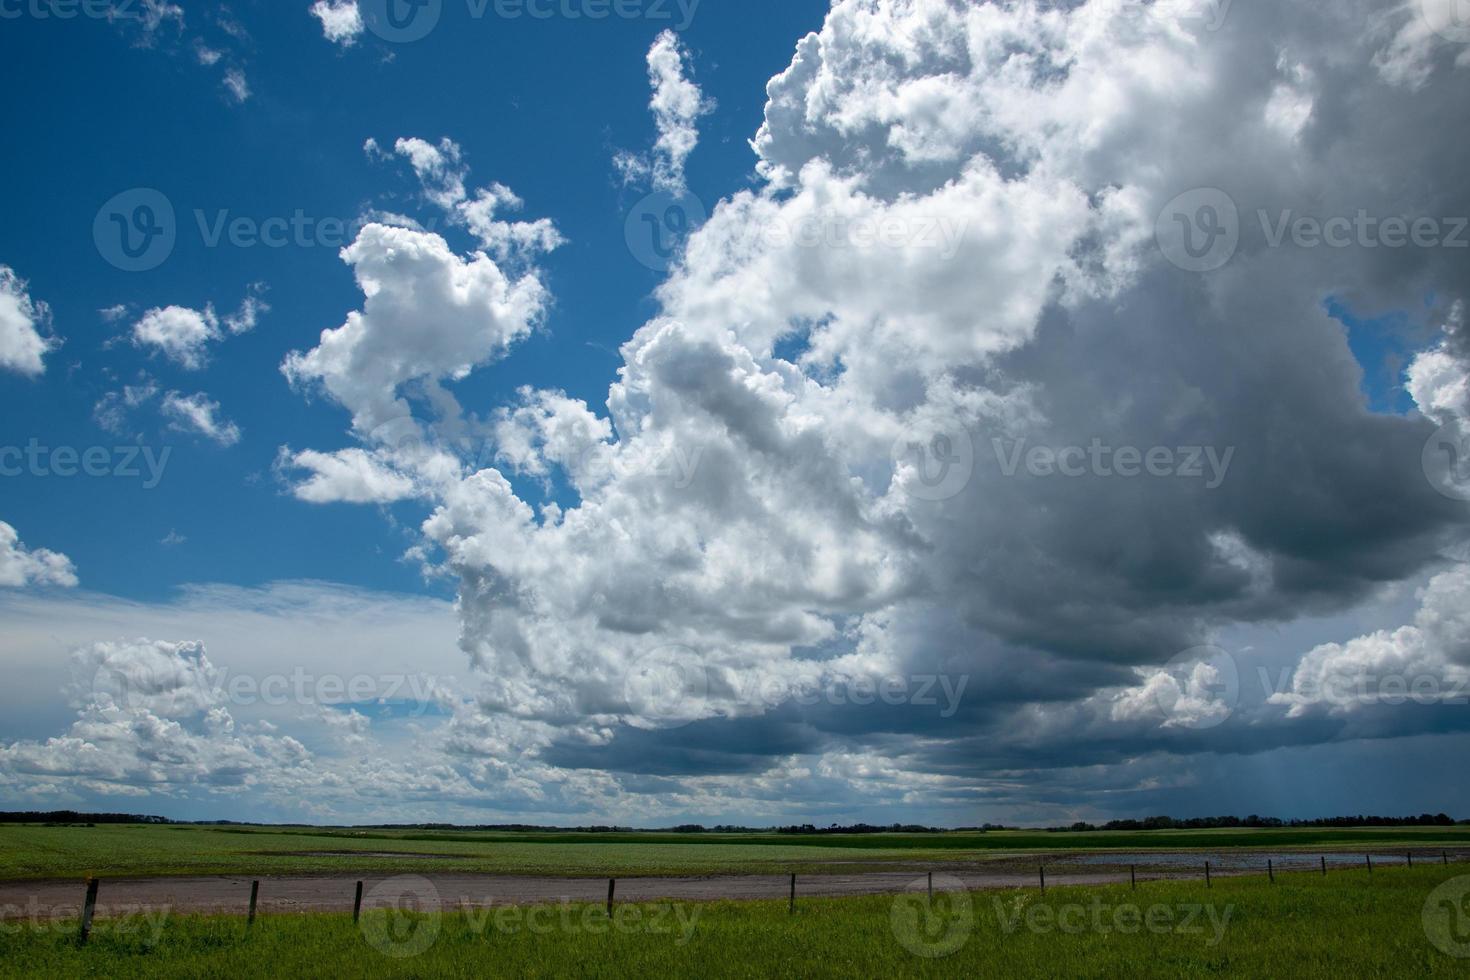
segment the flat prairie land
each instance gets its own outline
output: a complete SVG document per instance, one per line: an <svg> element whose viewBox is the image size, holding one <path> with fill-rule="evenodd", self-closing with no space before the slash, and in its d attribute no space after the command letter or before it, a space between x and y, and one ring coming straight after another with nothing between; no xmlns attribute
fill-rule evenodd
<svg viewBox="0 0 1470 980"><path fill-rule="evenodd" d="M364 830L331 828L105 824L96 826L0 825L0 879L19 880L192 875L271 875L457 873L541 876L668 876L799 873L805 875L992 865L1043 854L1046 864L1067 865L1076 856L1092 853L1086 864L1115 852L1123 863L1152 852L1210 852L1221 855L1281 851L1401 853L1413 849L1430 856L1442 849L1470 848L1470 826L1437 828L1308 828L1066 833L1016 831L854 835L611 833L606 834Z"/></svg>

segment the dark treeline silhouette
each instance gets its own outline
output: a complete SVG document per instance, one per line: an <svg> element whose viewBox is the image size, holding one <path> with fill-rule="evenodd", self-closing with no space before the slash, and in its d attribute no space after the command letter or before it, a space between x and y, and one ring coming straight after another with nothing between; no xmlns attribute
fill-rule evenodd
<svg viewBox="0 0 1470 980"><path fill-rule="evenodd" d="M165 818L156 816L115 813L86 814L69 810L65 811L35 812L0 812L0 823L37 823L60 824L88 823L99 824L165 824L173 822Z"/></svg>
<svg viewBox="0 0 1470 980"><path fill-rule="evenodd" d="M940 833L944 830L925 826L896 824L889 826L874 826L866 824L857 824L849 826L832 825L825 828L814 827L811 823L798 826L776 827L776 832L784 834L863 834L886 833Z"/></svg>
<svg viewBox="0 0 1470 980"><path fill-rule="evenodd" d="M435 831L462 831L557 834L625 834L629 833L736 834L772 833L790 835L928 834L960 832L978 833L1025 828L989 823L982 826L939 828L913 824L871 825L864 823L821 827L811 824L769 827L687 824L666 828L641 828L599 825L576 827L556 827L520 824L467 825L444 823L421 823L413 824L370 824L321 826L322 830ZM1068 826L1044 828L1048 832L1199 830L1230 828L1255 828L1443 827L1456 825L1458 821L1444 813L1401 817L1363 815L1290 820L1252 815L1243 818L1231 816L1192 818L1175 818L1167 816L1117 820L1098 825L1081 821ZM230 820L180 821L154 815L111 813L87 813L65 810L61 811L0 812L0 824L137 824L232 827L268 827L272 825ZM1459 820L1460 825L1470 824L1470 820Z"/></svg>
<svg viewBox="0 0 1470 980"><path fill-rule="evenodd" d="M555 827L519 824L473 825L463 825L443 823L423 823L421 824L390 824L354 825L348 829L381 830L399 831L406 830L475 831L542 833L590 833L594 834L627 833L636 832L634 827L596 825L573 827Z"/></svg>
<svg viewBox="0 0 1470 980"><path fill-rule="evenodd" d="M1243 818L1230 816L1179 819L1162 815L1139 820L1129 819L1111 821L1101 825L1079 822L1066 827L1047 828L1054 832L1137 831L1175 829L1268 828L1329 828L1427 826L1453 826L1457 821L1443 813L1403 817L1368 816L1362 815L1312 819L1283 820L1278 818L1253 815Z"/></svg>

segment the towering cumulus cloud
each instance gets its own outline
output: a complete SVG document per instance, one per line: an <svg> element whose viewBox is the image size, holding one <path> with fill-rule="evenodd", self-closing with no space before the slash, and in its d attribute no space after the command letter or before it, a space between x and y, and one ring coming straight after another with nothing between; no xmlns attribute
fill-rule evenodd
<svg viewBox="0 0 1470 980"><path fill-rule="evenodd" d="M365 294L364 307L285 365L293 380L318 382L352 414L361 447L296 460L317 474L297 492L308 500L382 501L414 493L431 505L422 550L459 578L463 647L482 676L476 711L455 718L455 750L540 774L592 809L659 776L660 806L681 810L800 784L831 799L898 799L923 787L939 805L960 806L1022 774L1039 787L1059 768L1173 753L1255 751L1335 736L1289 693L1231 717L1211 702L1214 667L1170 672L1162 665L1229 630L1342 611L1391 583L1429 574L1465 528L1466 505L1424 479L1425 440L1466 411L1463 308L1470 268L1455 248L1315 247L1284 228L1301 215L1368 234L1356 216L1448 219L1470 213L1463 171L1470 78L1463 47L1420 25L1418 5L1094 0L1071 6L943 0L840 0L769 87L764 123L753 137L759 185L718 202L657 294L660 311L628 340L604 407L539 389L467 419L446 386L511 350L549 302L529 256L459 255L438 235L373 225L344 254ZM1363 318L1402 310L1444 335L1409 371L1422 414L1374 414L1335 309ZM1458 633L1436 633L1427 620L1463 588L1457 577L1434 585L1413 631L1312 651L1302 669L1336 671L1345 657L1464 664ZM440 207L465 213L458 157L424 142L398 144ZM683 159L684 98L669 102L669 172ZM1426 729L1409 711L1364 731L1381 737ZM654 66L676 85L677 46ZM466 432L489 439L489 452L462 452ZM874 696L899 677L907 696Z"/></svg>

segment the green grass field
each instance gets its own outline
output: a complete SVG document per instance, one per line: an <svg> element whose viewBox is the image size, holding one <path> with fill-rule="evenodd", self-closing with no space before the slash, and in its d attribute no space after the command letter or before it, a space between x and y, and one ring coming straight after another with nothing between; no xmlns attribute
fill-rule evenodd
<svg viewBox="0 0 1470 980"><path fill-rule="evenodd" d="M1470 889L1466 866L1444 867L1283 876L1275 886L1255 877L1217 881L1212 890L1197 882L1151 882L1131 891L1127 886L971 893L964 898L941 895L929 920L922 895L802 901L793 916L782 902L685 904L655 920L648 906L614 926L599 907L546 907L534 932L525 928L526 910L517 910L514 924L449 906L432 918L367 913L360 928L347 916L264 916L248 934L242 918L174 918L127 933L100 928L86 948L77 947L73 923L45 929L12 925L0 941L0 974L19 977L187 977L232 975L389 977L576 976L790 976L1202 977L1206 976L1319 978L1467 976L1470 962L1437 949L1426 928L1426 899L1447 880ZM414 953L399 959L381 948Z"/></svg>
<svg viewBox="0 0 1470 980"><path fill-rule="evenodd" d="M771 834L544 834L327 830L318 828L230 828L146 825L54 826L4 825L0 827L0 879L74 878L195 874L419 873L436 872L602 876L852 872L898 865L968 862L1030 851L1217 848L1282 848L1343 849L1470 846L1470 827L1421 828L1232 830L1081 833L1009 832L850 836L787 836ZM384 851L443 856L432 860L383 856Z"/></svg>

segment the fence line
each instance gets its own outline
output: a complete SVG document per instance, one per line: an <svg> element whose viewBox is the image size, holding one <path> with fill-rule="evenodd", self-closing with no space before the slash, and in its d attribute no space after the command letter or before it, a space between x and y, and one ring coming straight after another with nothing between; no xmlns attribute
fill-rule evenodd
<svg viewBox="0 0 1470 980"><path fill-rule="evenodd" d="M81 915L78 939L79 945L86 945L92 929L99 891L100 878L88 877L85 882L86 891ZM254 925L257 918L261 880L255 878L251 883L247 916L247 930ZM352 913L354 923L360 923L364 892L364 881L355 881ZM610 918L614 913L616 878L611 876L607 881L606 913ZM789 874L788 909L794 914L796 907L797 873ZM1207 859L1204 863L1204 879L1207 888L1213 888L1213 865ZM1131 889L1136 890L1138 886L1137 865L1130 863L1128 883ZM1042 896L1046 893L1046 869L1044 864L1038 866L1038 882ZM1274 858L1268 858L1265 867L1270 885L1276 883ZM934 871L928 871L926 878L928 900L932 902L934 894ZM1244 877L1250 873L1251 868L1232 868L1227 871L1228 876ZM1374 869L1371 852L1364 852L1364 859L1368 874L1373 874ZM1326 876L1328 872L1326 854L1319 856L1321 875ZM1446 868L1451 864L1447 850L1441 850L1442 863ZM1413 869L1413 853L1405 852L1406 867ZM883 892L864 892L859 895L883 894ZM1180 880L1167 877L1159 880Z"/></svg>

